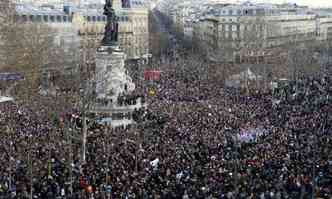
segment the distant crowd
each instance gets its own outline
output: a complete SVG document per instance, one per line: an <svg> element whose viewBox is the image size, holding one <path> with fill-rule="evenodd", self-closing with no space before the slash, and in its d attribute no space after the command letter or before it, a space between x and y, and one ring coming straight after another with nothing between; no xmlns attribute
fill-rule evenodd
<svg viewBox="0 0 332 199"><path fill-rule="evenodd" d="M332 82L330 77L303 78L295 84L291 83L276 93L253 91L249 94L223 88L207 80L200 80L195 72L182 74L174 69L164 73L159 81L155 82L156 95L147 97L148 109L135 112L136 125L129 129L122 128L114 129L98 125L90 126L88 130L86 161L82 163L82 128L76 121L80 114L78 110L69 109L58 115L52 115L49 107L43 105L43 97L31 104L0 103L0 161L0 198L34 198L63 199L72 198L117 199L121 198L154 199L284 199L332 198L332 106L331 102ZM121 99L121 103L130 103L131 99ZM255 135L255 139L245 139L242 137ZM145 94L143 87L139 87L141 94Z"/></svg>

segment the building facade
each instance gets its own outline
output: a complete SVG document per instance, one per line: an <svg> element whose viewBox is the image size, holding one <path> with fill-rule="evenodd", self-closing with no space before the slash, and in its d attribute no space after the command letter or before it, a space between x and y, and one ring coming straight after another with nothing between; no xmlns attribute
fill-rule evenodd
<svg viewBox="0 0 332 199"><path fill-rule="evenodd" d="M332 16L326 16L323 17L316 13L312 12L308 9L304 7L289 6L281 6L262 4L257 5L247 4L242 5L230 5L221 8L216 12L204 17L197 22L194 29L193 38L196 42L205 44L202 46L207 46L206 50L213 49L229 49L224 52L222 56L226 56L229 61L233 60L236 55L243 49L253 49L258 52L258 49L279 47L296 42L301 43L310 41L325 40L330 38L332 33ZM255 52L246 52L250 54Z"/></svg>
<svg viewBox="0 0 332 199"><path fill-rule="evenodd" d="M106 22L106 16L103 15L103 4L96 5L92 7L76 7L72 5L64 5L63 10L48 6L37 7L25 4L18 4L17 7L18 20L24 23L37 23L46 24L54 29L58 33L56 36L56 40L59 44L63 44L67 46L73 46L72 42L76 43L83 39L95 39L95 41L99 41L103 35ZM124 4L121 0L117 0L112 2L119 18L119 45L127 55L129 59L138 59L149 53L149 45L148 16L149 12L148 8L144 2L136 0L128 1Z"/></svg>

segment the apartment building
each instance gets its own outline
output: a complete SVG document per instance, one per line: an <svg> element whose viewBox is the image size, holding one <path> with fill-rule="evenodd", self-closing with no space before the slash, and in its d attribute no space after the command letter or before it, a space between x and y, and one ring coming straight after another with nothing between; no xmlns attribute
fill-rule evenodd
<svg viewBox="0 0 332 199"><path fill-rule="evenodd" d="M321 16L320 14L316 21L317 30L318 36L318 40L322 41L327 40L328 40L332 39L332 19L331 21L332 15L326 15L322 14Z"/></svg>
<svg viewBox="0 0 332 199"><path fill-rule="evenodd" d="M227 47L229 55L227 59L232 60L239 51L250 46L252 48L269 48L282 46L294 42L302 43L309 41L322 40L330 38L332 33L332 16L321 16L317 13L311 12L308 8L288 5L280 6L269 4L242 4L240 5L231 5L223 7L211 14L200 19L195 25L193 39L200 43L202 43L210 49L222 49Z"/></svg>
<svg viewBox="0 0 332 199"><path fill-rule="evenodd" d="M77 7L72 5L64 5L63 9L58 9L51 6L40 6L38 7L27 4L18 4L17 7L18 20L24 23L37 23L46 24L53 28L56 32L56 40L59 44L59 45L71 47L78 44L80 40L87 38L92 38L99 41L104 33L106 21L106 16L103 15L103 4L100 4L92 6ZM113 5L119 18L119 45L127 54L128 59L139 59L149 53L148 8L144 2L145 1L137 0L126 1L126 7L123 7L124 3L120 0L114 0Z"/></svg>

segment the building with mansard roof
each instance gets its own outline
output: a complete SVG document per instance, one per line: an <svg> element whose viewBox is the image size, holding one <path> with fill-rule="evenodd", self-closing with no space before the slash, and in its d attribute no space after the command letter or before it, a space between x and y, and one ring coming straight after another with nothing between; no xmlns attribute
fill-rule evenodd
<svg viewBox="0 0 332 199"><path fill-rule="evenodd" d="M40 5L22 3L17 5L16 7L18 18L22 23L37 23L46 24L53 28L57 32L56 39L59 45L69 46L72 47L74 43L78 43L84 36L99 41L103 35L106 22L106 18L103 14L103 4L76 4L83 1L74 1L70 2L61 0L54 0L54 4L49 3L39 4ZM148 20L149 6L147 2L143 0L113 0L113 6L119 18L119 46L126 52L128 59L139 59L146 56L149 52L149 39ZM57 3L62 4L60 8Z"/></svg>
<svg viewBox="0 0 332 199"><path fill-rule="evenodd" d="M295 42L299 44L312 41L317 41L332 39L332 19L331 15L323 15L318 12L313 11L306 7L294 5L253 4L247 3L248 4L231 5L223 7L201 18L198 22L194 24L193 40L198 41L204 46L206 51L211 53L211 57L223 57L224 60L233 61L236 56L240 58L244 56L262 56L265 53L262 51L257 55L253 52L248 51L243 55L244 50L239 51L238 49L257 49L281 47ZM223 52L222 56L219 52Z"/></svg>

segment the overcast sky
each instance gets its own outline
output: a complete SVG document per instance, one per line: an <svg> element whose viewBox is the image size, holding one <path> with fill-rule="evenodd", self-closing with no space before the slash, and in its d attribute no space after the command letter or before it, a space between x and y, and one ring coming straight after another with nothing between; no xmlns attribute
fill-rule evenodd
<svg viewBox="0 0 332 199"><path fill-rule="evenodd" d="M251 2L257 2L274 3L288 3L286 2L293 3L297 3L299 5L307 5L313 7L332 7L332 0L254 0ZM242 0L240 1L244 1L246 0Z"/></svg>

